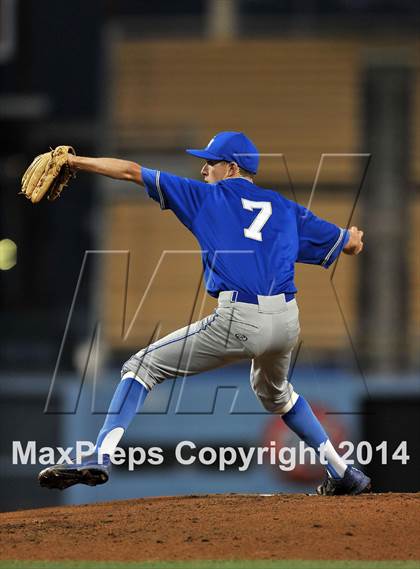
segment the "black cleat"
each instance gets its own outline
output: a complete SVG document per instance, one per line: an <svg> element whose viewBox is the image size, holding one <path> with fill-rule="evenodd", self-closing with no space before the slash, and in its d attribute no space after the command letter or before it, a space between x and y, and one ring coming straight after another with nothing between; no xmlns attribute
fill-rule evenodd
<svg viewBox="0 0 420 569"><path fill-rule="evenodd" d="M84 484L90 486L102 485L108 481L111 463L109 455L103 455L100 459L97 453L85 457L78 463L74 462L71 464L59 464L43 469L38 476L38 480L41 486L51 489L58 489L62 490L77 484Z"/></svg>
<svg viewBox="0 0 420 569"><path fill-rule="evenodd" d="M335 495L357 495L363 493L367 493L371 491L371 479L362 472L354 467L348 466L342 479L334 479L328 475L322 484L317 487L317 494L326 496Z"/></svg>

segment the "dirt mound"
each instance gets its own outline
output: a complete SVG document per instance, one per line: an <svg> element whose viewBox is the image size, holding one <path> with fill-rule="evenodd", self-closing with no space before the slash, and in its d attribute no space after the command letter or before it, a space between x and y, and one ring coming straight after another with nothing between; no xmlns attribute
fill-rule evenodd
<svg viewBox="0 0 420 569"><path fill-rule="evenodd" d="M368 560L420 559L420 542L418 538L420 523L420 494L375 494L353 497L322 497L302 495L215 495L144 499L79 506L21 511L0 514L0 559L138 560L247 559L363 559Z"/></svg>

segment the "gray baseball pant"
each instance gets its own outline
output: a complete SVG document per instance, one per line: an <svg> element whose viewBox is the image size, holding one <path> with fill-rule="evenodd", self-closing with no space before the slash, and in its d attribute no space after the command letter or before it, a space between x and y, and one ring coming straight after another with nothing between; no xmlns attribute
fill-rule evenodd
<svg viewBox="0 0 420 569"><path fill-rule="evenodd" d="M283 414L292 407L296 399L292 384L287 380L292 351L296 343L300 332L296 299L286 302L283 294L272 296L258 296L259 305L232 301L233 291L220 292L217 309L213 313L205 318L168 335L136 353L122 367L122 379L131 377L137 380L149 390L166 379L188 376L244 360L251 360L250 380L253 391L266 409L271 412Z"/></svg>

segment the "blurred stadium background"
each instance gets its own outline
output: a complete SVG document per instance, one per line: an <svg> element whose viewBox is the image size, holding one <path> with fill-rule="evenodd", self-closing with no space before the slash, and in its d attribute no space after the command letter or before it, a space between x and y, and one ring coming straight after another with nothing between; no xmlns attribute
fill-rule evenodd
<svg viewBox="0 0 420 569"><path fill-rule="evenodd" d="M271 440L294 444L275 417L262 413L249 388L246 365L160 386L128 433L124 444L165 447L167 459L163 467L144 467L131 474L118 467L110 485L93 489L77 488L62 494L39 489L36 482L37 466L12 466L12 440L36 440L41 445L73 445L75 440L94 440L125 358L155 337L173 330L215 306L200 287L201 268L194 239L170 213L163 213L135 186L81 174L59 202L34 206L18 196L20 177L33 156L59 144L73 144L79 154L117 156L191 177L199 176L199 163L184 153L184 148L203 146L218 130L243 130L265 154L257 181L307 205L317 214L344 226L351 220L365 228L366 251L359 259L341 258L333 272L303 265L297 268L302 335L292 374L296 388L310 399L337 440L370 441L374 446L387 439L391 450L406 439L411 461L380 466L376 452L372 463L364 468L374 476L376 490L419 491L420 403L420 8L414 0L277 1L273 0L81 1L65 4L48 0L0 0L0 510L140 496L233 491L250 492L311 491L320 472L306 468L287 473L266 466L220 473L210 468L182 468L169 459L178 440L189 439L200 445L262 446ZM50 391L48 413L43 411Z"/></svg>

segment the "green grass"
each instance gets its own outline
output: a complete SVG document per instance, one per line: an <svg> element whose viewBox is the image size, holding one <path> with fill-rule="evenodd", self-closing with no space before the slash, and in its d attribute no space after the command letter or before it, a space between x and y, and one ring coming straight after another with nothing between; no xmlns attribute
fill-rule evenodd
<svg viewBox="0 0 420 569"><path fill-rule="evenodd" d="M129 569L420 569L420 561L311 561L289 560L260 560L252 561L248 560L216 561L196 561L174 562L167 561L147 562L121 562L77 561L32 561L12 560L0 561L0 569Z"/></svg>

